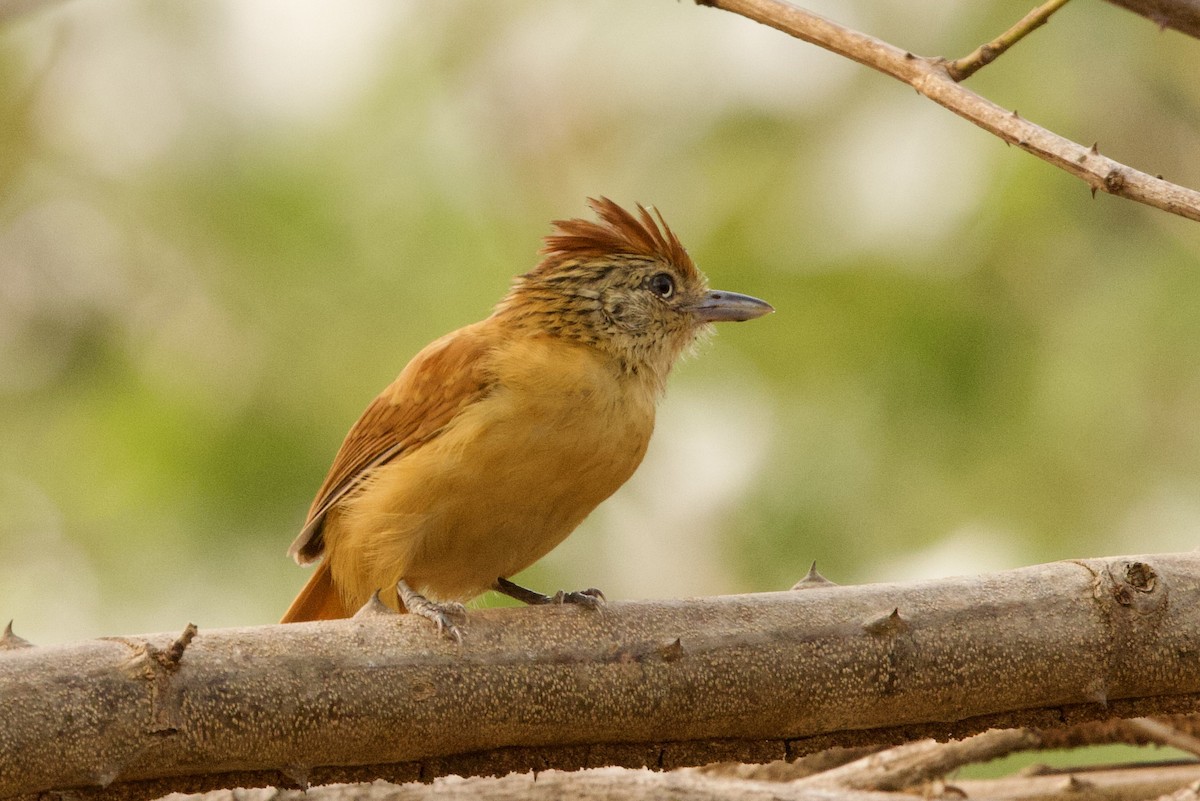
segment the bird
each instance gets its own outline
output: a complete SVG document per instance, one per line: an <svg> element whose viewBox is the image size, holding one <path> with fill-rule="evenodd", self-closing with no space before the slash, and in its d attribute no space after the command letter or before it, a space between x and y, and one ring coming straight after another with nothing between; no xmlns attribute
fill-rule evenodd
<svg viewBox="0 0 1200 801"><path fill-rule="evenodd" d="M514 583L510 578L551 551L635 472L645 454L655 423L656 409L673 366L716 322L749 320L775 311L767 302L735 292L714 291L660 213L638 204L634 213L601 196L587 199L596 219L554 220L535 267L514 279L511 288L488 317L435 340L419 352L351 427L288 553L301 565L321 561L282 619L284 623L349 617L376 597L392 609L426 617L444 634L460 642L467 621L463 603L491 589L529 604L570 603L598 609L606 600L595 588L545 595Z"/></svg>

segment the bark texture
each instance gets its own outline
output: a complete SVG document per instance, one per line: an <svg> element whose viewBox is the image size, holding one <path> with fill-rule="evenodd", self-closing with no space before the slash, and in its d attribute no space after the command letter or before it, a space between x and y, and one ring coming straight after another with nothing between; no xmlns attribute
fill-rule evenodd
<svg viewBox="0 0 1200 801"><path fill-rule="evenodd" d="M173 791L276 784L291 786L381 778L404 782L452 773L470 775L611 765L666 768L725 760L770 761L831 747L962 736L993 726L1049 727L1087 719L1197 711L1200 700L1200 553L1068 561L994 574L904 585L818 586L798 591L677 601L614 603L600 614L566 606L472 611L462 647L437 636L425 620L377 613L342 621L115 638L41 649L12 641L0 654L0 799L58 790L93 798L147 798Z"/></svg>

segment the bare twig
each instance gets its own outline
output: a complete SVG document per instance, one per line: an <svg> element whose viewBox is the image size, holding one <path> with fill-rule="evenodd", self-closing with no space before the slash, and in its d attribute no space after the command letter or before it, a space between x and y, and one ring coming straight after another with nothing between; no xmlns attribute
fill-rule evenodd
<svg viewBox="0 0 1200 801"><path fill-rule="evenodd" d="M789 782L815 775L861 759L875 753L885 750L886 746L863 746L852 748L836 747L809 754L793 760L776 760L762 764L749 764L741 762L719 762L695 768L681 768L705 774L764 781Z"/></svg>
<svg viewBox="0 0 1200 801"><path fill-rule="evenodd" d="M1069 0L1048 0L1032 10L1019 21L998 37L984 44L966 56L946 63L947 72L953 80L961 82L994 60L1027 35L1046 23L1051 15L1065 4Z"/></svg>
<svg viewBox="0 0 1200 801"><path fill-rule="evenodd" d="M1027 729L996 729L957 741L940 742L925 740L890 748L831 749L788 762L780 761L759 765L721 763L695 769L700 772L765 781L794 781L804 779L810 786L836 786L866 790L904 790L925 782L940 779L962 766L993 760L1019 751L1085 747L1091 745L1119 743L1135 745L1159 744L1172 746L1187 751L1200 747L1200 740L1191 733L1200 727L1200 717L1179 715L1166 717L1092 721L1065 728L1037 730Z"/></svg>
<svg viewBox="0 0 1200 801"><path fill-rule="evenodd" d="M1153 718L1142 717L1132 719L1128 721L1131 727L1143 733L1158 743L1176 748L1200 756L1200 740L1194 736Z"/></svg>
<svg viewBox="0 0 1200 801"><path fill-rule="evenodd" d="M736 13L843 56L902 81L930 99L998 137L1085 181L1093 189L1129 199L1200 222L1200 192L1133 169L1100 154L1096 148L1085 147L1035 124L973 92L953 80L941 59L920 57L875 38L833 22L781 0L695 0L699 3Z"/></svg>
<svg viewBox="0 0 1200 801"><path fill-rule="evenodd" d="M799 780L797 784L813 788L840 788L860 790L897 791L939 778L964 765L987 761L1015 752L1040 747L1041 739L1037 732L1027 729L990 730L962 740L945 743L927 740L901 745L824 772Z"/></svg>
<svg viewBox="0 0 1200 801"><path fill-rule="evenodd" d="M943 742L927 739L890 748L833 749L789 762L778 761L761 765L739 765L724 763L693 769L697 772L762 781L792 782L804 787L830 790L899 791L942 777L963 765L992 760L1018 751L1041 748L1042 739L1036 731L1028 729L995 729L960 740Z"/></svg>
<svg viewBox="0 0 1200 801"><path fill-rule="evenodd" d="M164 656L164 665L172 669L178 669L179 664L187 648L195 637L198 632L198 628L192 623L188 623L183 631L180 635L171 645Z"/></svg>

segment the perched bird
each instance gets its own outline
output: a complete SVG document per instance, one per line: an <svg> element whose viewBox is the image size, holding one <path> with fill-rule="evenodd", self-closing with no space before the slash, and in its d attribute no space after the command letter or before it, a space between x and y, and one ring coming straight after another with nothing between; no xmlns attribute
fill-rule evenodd
<svg viewBox="0 0 1200 801"><path fill-rule="evenodd" d="M284 616L283 622L348 617L379 592L385 603L426 617L457 640L465 601L491 589L529 603L603 604L603 595L595 589L545 596L508 580L554 548L633 474L645 454L670 369L710 322L748 320L774 311L765 301L734 293L711 290L674 233L639 204L636 217L606 198L588 201L600 220L556 220L535 268L519 277L488 318L442 337L421 350L351 428L289 552L301 565L325 557Z"/></svg>

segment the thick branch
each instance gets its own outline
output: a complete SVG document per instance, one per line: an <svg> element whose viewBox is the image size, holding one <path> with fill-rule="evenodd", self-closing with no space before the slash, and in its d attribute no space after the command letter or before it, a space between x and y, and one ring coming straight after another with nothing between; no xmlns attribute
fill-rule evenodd
<svg viewBox="0 0 1200 801"><path fill-rule="evenodd" d="M923 95L1004 140L1085 181L1091 188L1130 199L1200 222L1200 192L1139 171L1101 155L1094 147L1088 148L1023 119L1014 111L1008 111L954 81L943 59L919 57L873 37L850 29L780 0L697 0L698 4L712 6L736 13L870 67L910 85Z"/></svg>
<svg viewBox="0 0 1200 801"><path fill-rule="evenodd" d="M317 783L383 778L408 782L453 772L465 775L607 765L670 767L729 759L768 761L834 746L962 736L994 726L1046 727L1093 718L1197 711L1200 699L1200 553L1063 562L991 575L905 585L870 585L679 601L615 603L601 614L564 607L472 611L465 645L455 646L412 617L374 615L355 620L100 640L70 646L0 650L0 799L68 788L79 798L153 798L174 789Z"/></svg>

